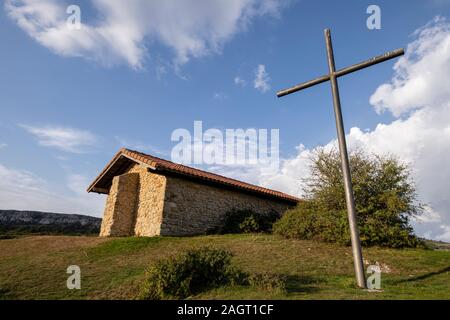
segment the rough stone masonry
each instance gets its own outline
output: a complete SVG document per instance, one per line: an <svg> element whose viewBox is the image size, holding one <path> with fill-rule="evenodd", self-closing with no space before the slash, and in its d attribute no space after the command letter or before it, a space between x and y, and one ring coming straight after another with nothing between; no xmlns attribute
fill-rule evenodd
<svg viewBox="0 0 450 320"><path fill-rule="evenodd" d="M298 202L298 198L276 191L256 186L204 171L181 165L162 159L127 149L121 149L88 188L88 192L94 192L108 194L100 232L100 236L186 236L206 233L221 225L226 213L234 209L238 210L249 209L259 213L276 212L281 215L288 209Z"/></svg>

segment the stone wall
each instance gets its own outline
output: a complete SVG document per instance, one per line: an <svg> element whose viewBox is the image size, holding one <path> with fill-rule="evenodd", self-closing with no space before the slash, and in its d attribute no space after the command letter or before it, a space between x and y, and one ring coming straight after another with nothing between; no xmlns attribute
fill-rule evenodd
<svg viewBox="0 0 450 320"><path fill-rule="evenodd" d="M136 216L133 234L137 236L155 236L160 234L160 226L161 226L163 210L166 185L166 178L165 176L149 172L147 168L141 165L136 165L128 172L139 173L139 184L137 190L136 209L135 216Z"/></svg>
<svg viewBox="0 0 450 320"><path fill-rule="evenodd" d="M292 206L285 202L267 199L235 190L230 190L219 187L203 184L172 176L167 176L150 172L146 166L135 164L125 174L114 177L106 203L101 229L100 236L154 236L158 235L171 236L179 236L203 234L221 225L227 212L234 209L242 210L249 209L259 213L267 213L273 211L283 214L286 210Z"/></svg>
<svg viewBox="0 0 450 320"><path fill-rule="evenodd" d="M136 191L139 181L139 174L135 173L131 173L114 177L106 203L105 209L100 232L100 236L127 236L133 233L134 217L136 198Z"/></svg>
<svg viewBox="0 0 450 320"><path fill-rule="evenodd" d="M202 234L207 232L221 225L227 212L234 209L242 210L248 209L258 213L267 213L274 211L282 214L292 206L284 202L280 202L259 197L241 192L203 184L175 177L167 176L164 211L161 228L161 235L169 235L176 236Z"/></svg>
<svg viewBox="0 0 450 320"><path fill-rule="evenodd" d="M133 235L142 236L152 236L159 235L162 218L166 180L165 176L152 173L143 165L134 165L124 174L114 177L107 199L100 234L100 236L129 236Z"/></svg>

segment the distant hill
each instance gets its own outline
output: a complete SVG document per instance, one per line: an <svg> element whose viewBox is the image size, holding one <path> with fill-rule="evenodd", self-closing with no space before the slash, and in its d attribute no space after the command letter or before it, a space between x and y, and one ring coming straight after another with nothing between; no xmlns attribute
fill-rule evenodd
<svg viewBox="0 0 450 320"><path fill-rule="evenodd" d="M0 237L6 238L18 235L31 234L71 235L81 235L98 234L100 229L101 219L96 217L74 214L64 214L47 212L29 211L5 210L0 210Z"/></svg>

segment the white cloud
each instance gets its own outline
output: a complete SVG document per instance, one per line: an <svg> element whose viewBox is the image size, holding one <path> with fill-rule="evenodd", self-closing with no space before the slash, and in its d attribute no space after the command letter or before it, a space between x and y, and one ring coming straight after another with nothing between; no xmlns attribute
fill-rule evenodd
<svg viewBox="0 0 450 320"><path fill-rule="evenodd" d="M441 225L440 228L442 231L442 233L436 237L437 240L446 241L448 242L450 238L450 226L446 225Z"/></svg>
<svg viewBox="0 0 450 320"><path fill-rule="evenodd" d="M256 89L263 93L269 90L270 89L270 85L269 84L270 78L267 72L266 73L266 69L265 65L261 64L259 64L255 72L254 87Z"/></svg>
<svg viewBox="0 0 450 320"><path fill-rule="evenodd" d="M433 22L418 30L413 34L419 38L408 46L405 56L400 59L396 64L394 68L395 74L391 82L383 85L379 87L369 100L379 113L386 110L391 111L394 116L399 116L405 113L418 108L440 106L449 101L450 91L448 71L450 70L450 25L447 20L437 17Z"/></svg>
<svg viewBox="0 0 450 320"><path fill-rule="evenodd" d="M16 186L11 189L26 189L32 191L38 191L41 187L45 185L45 181L35 176L31 173L27 171L23 170L19 170L9 169L4 166L0 164L0 179L3 185Z"/></svg>
<svg viewBox="0 0 450 320"><path fill-rule="evenodd" d="M5 148L9 145L5 143L0 143L0 149Z"/></svg>
<svg viewBox="0 0 450 320"><path fill-rule="evenodd" d="M223 100L228 98L228 95L222 92L214 92L213 95L213 99L218 100Z"/></svg>
<svg viewBox="0 0 450 320"><path fill-rule="evenodd" d="M168 152L161 149L152 145L147 144L140 141L130 140L120 137L116 136L115 139L119 145L120 148L124 147L130 149L142 152L147 152L152 154L153 155L159 155L163 156L168 154Z"/></svg>
<svg viewBox="0 0 450 320"><path fill-rule="evenodd" d="M39 127L21 124L20 126L36 137L39 144L46 147L50 147L58 149L62 151L74 153L84 153L90 147L95 146L97 139L95 135L88 131L66 127L54 126Z"/></svg>
<svg viewBox="0 0 450 320"><path fill-rule="evenodd" d="M30 210L77 214L85 214L101 216L104 203L104 196L89 194L85 191L89 181L81 175L70 175L68 178L68 189L72 188L72 192L65 194L60 188L50 187L45 180L28 171L10 168L0 164L0 203L1 209Z"/></svg>
<svg viewBox="0 0 450 320"><path fill-rule="evenodd" d="M241 87L245 87L247 84L247 82L243 79L238 76L237 75L234 79L235 86L236 85Z"/></svg>
<svg viewBox="0 0 450 320"><path fill-rule="evenodd" d="M388 124L378 124L373 131L364 131L359 128L351 128L346 138L350 148L357 146L376 153L390 153L396 155L402 160L412 165L419 195L422 201L429 205L426 215L413 224L418 235L426 235L436 239L450 241L450 190L449 186L450 176L450 98L450 22L440 17L415 33L416 38L408 47L405 57L396 64L392 81L379 87L369 100L377 111L387 110L400 118ZM300 179L308 175L308 157L312 150L300 146L297 156L283 161L279 172L275 175L263 175L257 166L250 171L244 172L234 169L231 173L235 178L243 178L248 181L296 195L301 196ZM329 148L337 145L334 139L324 147Z"/></svg>
<svg viewBox="0 0 450 320"><path fill-rule="evenodd" d="M5 0L5 11L24 31L42 45L63 56L77 57L79 56L98 61L106 65L124 62L136 69L141 68L148 53L147 46L154 40L173 50L175 56L174 61L175 65L181 65L190 59L221 52L222 46L237 33L247 28L253 18L268 15L277 16L284 3L280 0L226 0L186 0L182 1L172 0L157 1L135 0L91 0L92 7L97 11L95 21L85 21L84 9L81 4L81 18L82 26L80 30L70 30L66 25L67 15L65 11L69 3L57 0Z"/></svg>
<svg viewBox="0 0 450 320"><path fill-rule="evenodd" d="M79 174L69 174L67 177L67 186L70 190L79 195L83 196L87 194L86 190L91 181L90 180L89 178L83 175Z"/></svg>
<svg viewBox="0 0 450 320"><path fill-rule="evenodd" d="M156 71L156 77L159 81L160 80L167 74L167 67L160 63L159 62L155 69Z"/></svg>

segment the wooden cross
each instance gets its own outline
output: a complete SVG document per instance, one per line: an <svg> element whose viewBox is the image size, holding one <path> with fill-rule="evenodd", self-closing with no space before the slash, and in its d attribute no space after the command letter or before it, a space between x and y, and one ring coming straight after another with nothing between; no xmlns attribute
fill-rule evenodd
<svg viewBox="0 0 450 320"><path fill-rule="evenodd" d="M282 97L313 86L327 81L331 82L334 109L337 132L344 183L346 200L351 237L352 249L357 283L359 287L366 288L366 284L364 272L362 252L361 247L356 215L355 205L348 156L346 141L339 94L337 78L354 72L400 56L404 54L404 49L398 49L340 70L336 71L330 29L325 29L324 32L326 44L329 70L329 74L320 77L277 92L277 97Z"/></svg>

